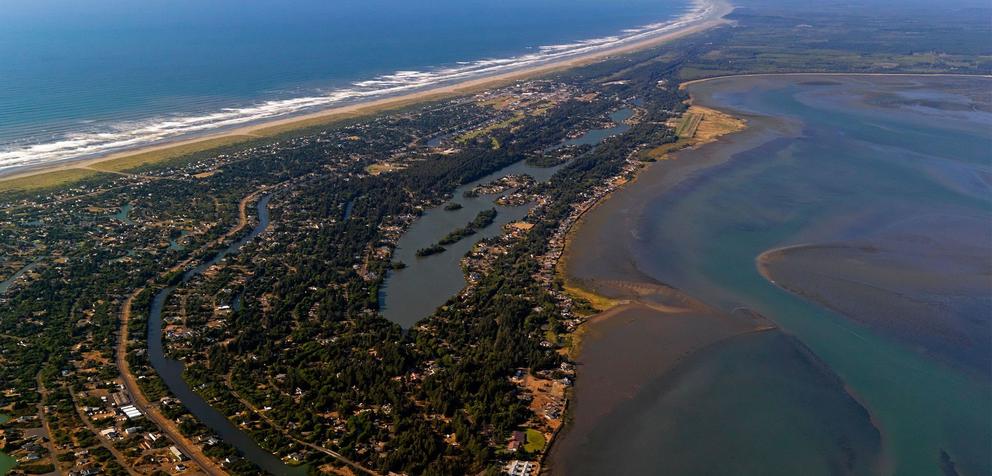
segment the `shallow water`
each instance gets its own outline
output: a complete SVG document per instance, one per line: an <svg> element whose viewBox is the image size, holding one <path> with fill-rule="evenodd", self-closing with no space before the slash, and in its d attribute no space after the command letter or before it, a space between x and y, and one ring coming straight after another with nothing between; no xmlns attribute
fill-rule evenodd
<svg viewBox="0 0 992 476"><path fill-rule="evenodd" d="M408 265L404 269L389 271L379 293L380 310L387 319L408 328L432 313L466 285L465 277L459 262L471 248L482 239L496 236L502 233L503 226L526 216L533 204L515 207L496 206L493 202L498 196L482 195L473 198L462 196L466 191L509 175L528 174L540 182L546 181L559 167L535 167L521 161L477 180L459 187L454 191L453 198L444 204L426 211L404 234L398 243L392 259ZM473 220L479 212L495 207L499 213L492 224L453 244L446 246L445 252L423 257L416 256L416 251L436 243L450 232L464 226ZM450 203L462 204L462 208L452 211L444 210L444 206Z"/></svg>
<svg viewBox="0 0 992 476"><path fill-rule="evenodd" d="M587 455L556 473L583 475L614 474L742 474L780 475L877 474L880 439L862 407L842 390L841 383L806 350L777 330L737 335L691 357L664 376L644 384L635 395L606 416L574 453Z"/></svg>
<svg viewBox="0 0 992 476"><path fill-rule="evenodd" d="M16 460L12 457L1 451L0 452L0 474L7 474L10 470L16 466ZM0 424L4 423L9 420L8 416L4 414L0 414Z"/></svg>
<svg viewBox="0 0 992 476"><path fill-rule="evenodd" d="M585 280L626 275L667 283L726 312L744 306L768 317L805 346L867 410L881 435L881 473L932 474L939 473L941 452L946 452L962 474L989 474L992 442L992 385L987 375L967 371L925 351L891 326L855 320L775 286L760 275L754 260L769 249L807 243L893 243L886 233L927 217L958 217L990 224L989 153L992 148L988 79L785 76L711 81L690 87L698 103L746 116L750 131L678 156L676 163L655 165L593 214L573 242L568 273ZM743 372L757 372L768 361L715 346L692 357L683 370L667 377L667 392L634 396L635 409L616 413L607 428L635 427L634 418L673 422L681 410L672 392L691 392L693 406L714 409L721 426L701 415L678 432L700 432L694 446L671 446L670 434L649 429L636 436L621 431L609 440L594 432L583 437L609 443L605 450L623 453L621 469L656 468L691 474L736 462L750 474L789 473L799 459L770 457L768 452L737 452L757 439L776 442L789 455L806 455L809 471L826 470L844 449L799 429L829 428L830 421L844 421L842 406L829 407L805 398L793 388L752 388L762 380L738 379L731 391L723 391L725 378L693 379L700 371L732 361ZM727 421L727 404L760 395L765 403L791 411L789 440L767 439L778 421L754 406ZM992 262L988 227L977 232L930 236L934 249L950 249L965 241L980 262ZM989 289L970 288L977 301L960 309L964 322L987 328ZM871 454L870 438L850 439L853 451ZM972 107L934 107L949 96ZM923 313L923 318L944 323L946 313ZM621 448L639 444L643 451L627 452ZM584 411L580 392L574 412ZM954 260L940 260L941 266L954 266ZM709 452L705 461L692 456Z"/></svg>

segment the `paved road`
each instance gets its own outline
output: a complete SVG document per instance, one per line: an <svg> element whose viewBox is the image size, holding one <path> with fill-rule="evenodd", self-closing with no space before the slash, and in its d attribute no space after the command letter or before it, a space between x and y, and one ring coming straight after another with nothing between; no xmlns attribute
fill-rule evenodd
<svg viewBox="0 0 992 476"><path fill-rule="evenodd" d="M201 448L182 434L175 422L166 417L148 401L138 385L135 375L131 372L127 359L127 350L129 330L129 321L134 300L146 287L142 287L134 291L125 302L121 310L118 343L116 351L116 362L126 389L132 398L132 402L147 418L158 426L173 442L177 447L206 473L213 476L227 475L227 472L202 452ZM226 240L240 231L248 224L247 205L267 189L263 188L252 193L242 199L239 204L239 219L237 224L223 236L214 241L203 248L211 247ZM171 268L163 274L171 273L182 269L193 260L187 259Z"/></svg>

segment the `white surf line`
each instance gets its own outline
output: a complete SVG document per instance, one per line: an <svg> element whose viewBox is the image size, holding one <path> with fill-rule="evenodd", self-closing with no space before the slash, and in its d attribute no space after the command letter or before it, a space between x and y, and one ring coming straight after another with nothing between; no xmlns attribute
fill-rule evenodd
<svg viewBox="0 0 992 476"><path fill-rule="evenodd" d="M102 125L100 130L66 134L54 141L35 144L0 146L0 170L37 166L74 159L91 157L177 138L329 108L347 103L354 103L415 92L437 86L453 84L577 58L647 40L679 29L705 19L713 13L716 4L706 0L694 0L686 13L674 20L623 30L621 34L563 44L542 46L534 53L507 58L460 62L456 66L427 71L399 71L367 80L354 82L350 87L335 90L323 95L266 101L250 106L223 109L211 113L193 116L159 117L141 121Z"/></svg>

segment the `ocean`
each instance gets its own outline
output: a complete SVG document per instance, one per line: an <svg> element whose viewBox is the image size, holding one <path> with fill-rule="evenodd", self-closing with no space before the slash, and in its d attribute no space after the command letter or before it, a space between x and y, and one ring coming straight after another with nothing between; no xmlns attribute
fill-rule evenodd
<svg viewBox="0 0 992 476"><path fill-rule="evenodd" d="M359 101L411 92L431 86L480 77L607 48L674 28L677 20L701 11L701 3L684 0L506 0L499 2L468 0L402 1L398 0L278 1L190 0L129 2L124 0L6 0L0 12L0 155L0 175L28 167L110 153Z"/></svg>

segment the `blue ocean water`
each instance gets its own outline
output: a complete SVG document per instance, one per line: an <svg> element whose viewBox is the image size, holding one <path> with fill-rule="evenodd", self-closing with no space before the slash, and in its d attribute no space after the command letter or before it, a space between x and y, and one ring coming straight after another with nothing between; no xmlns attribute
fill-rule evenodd
<svg viewBox="0 0 992 476"><path fill-rule="evenodd" d="M150 0L138 2L127 0L3 0L0 19L0 173L40 163L88 156L335 105L340 103L411 91L425 86L475 77L580 53L652 34L702 8L688 0L299 0L290 2L271 0Z"/></svg>

